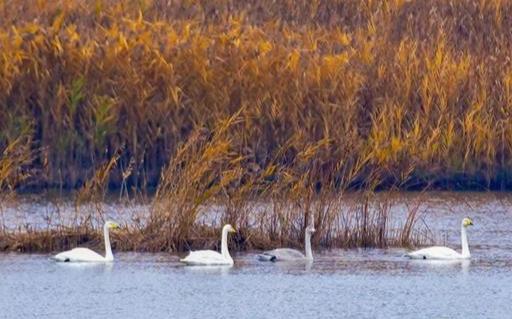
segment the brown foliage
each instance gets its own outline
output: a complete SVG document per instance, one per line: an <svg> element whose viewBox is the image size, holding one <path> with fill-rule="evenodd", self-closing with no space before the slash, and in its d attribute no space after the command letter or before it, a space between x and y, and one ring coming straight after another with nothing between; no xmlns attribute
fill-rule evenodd
<svg viewBox="0 0 512 319"><path fill-rule="evenodd" d="M441 187L446 180L466 186L509 187L512 144L510 62L512 5L507 1L356 1L348 0L326 1L170 1L156 0L116 2L108 0L88 1L5 1L0 1L0 48L0 123L0 145L7 146L25 127L33 127L31 143L46 150L31 163L42 170L31 182L42 185L80 186L93 175L96 167L114 156L118 149L125 149L109 180L110 185L119 186L125 182L135 186L157 185L161 170L195 130L202 127L211 130L242 107L243 124L229 136L231 150L243 158L246 167L264 170L287 166L309 148L319 147L316 179L323 183L343 179L345 170L357 164L364 166L357 181L361 183L378 167L382 186L399 185L405 187L432 182ZM304 167L295 167L296 174L303 174Z"/></svg>
<svg viewBox="0 0 512 319"><path fill-rule="evenodd" d="M146 226L133 229L139 249L158 250L183 249L215 230L196 223L209 215L203 209L219 203L225 210L218 222L230 222L242 228L235 240L241 247L271 242L298 241L312 214L320 233L316 240L325 244L386 246L388 236L386 206L374 210L365 199L354 207L345 230L340 229L338 203L331 196L359 188L365 196L380 187L410 188L431 185L438 187L511 187L512 151L512 70L509 54L512 48L512 5L511 1L374 0L296 1L247 0L177 1L56 1L0 0L0 148L8 151L21 135L28 150L41 150L28 161L37 174L10 185L82 187L82 195L102 193L109 185L122 187L121 194L130 186L159 188ZM414 208L401 234L391 236L404 245L410 243L416 214ZM255 217L255 202L262 199L272 204ZM13 165L2 161L0 171L7 166L10 177Z"/></svg>

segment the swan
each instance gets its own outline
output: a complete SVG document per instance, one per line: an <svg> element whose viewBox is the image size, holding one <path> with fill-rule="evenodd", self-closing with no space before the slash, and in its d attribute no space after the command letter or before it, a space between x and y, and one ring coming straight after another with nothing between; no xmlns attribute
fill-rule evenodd
<svg viewBox="0 0 512 319"><path fill-rule="evenodd" d="M314 227L308 226L305 231L305 255L299 251L294 249L286 248L280 248L264 252L258 255L258 259L261 261L270 261L274 262L279 261L313 261L313 256L311 246L311 236L315 231Z"/></svg>
<svg viewBox="0 0 512 319"><path fill-rule="evenodd" d="M459 253L454 250L447 247L442 247L436 246L422 249L406 254L409 258L414 259L426 259L449 260L453 260L468 259L471 257L469 249L466 231L466 228L473 225L472 218L467 217L462 220L461 227L461 233L462 253Z"/></svg>
<svg viewBox="0 0 512 319"><path fill-rule="evenodd" d="M112 221L106 221L103 228L106 254L104 257L97 253L87 248L75 248L58 254L53 257L54 260L61 262L113 262L114 258L112 252L109 236L109 229L117 229L121 227L118 224Z"/></svg>
<svg viewBox="0 0 512 319"><path fill-rule="evenodd" d="M179 261L189 265L233 265L234 262L228 251L227 242L228 232L235 232L235 230L230 224L226 224L222 229L221 242L221 254L216 251L209 250L191 251L188 256Z"/></svg>

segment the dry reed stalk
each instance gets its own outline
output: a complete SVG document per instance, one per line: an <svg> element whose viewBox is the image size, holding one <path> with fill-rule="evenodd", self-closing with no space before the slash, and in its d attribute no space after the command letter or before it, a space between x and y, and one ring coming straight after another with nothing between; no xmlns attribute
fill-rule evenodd
<svg viewBox="0 0 512 319"><path fill-rule="evenodd" d="M247 105L240 115L244 124L225 137L233 141L231 151L243 157L244 167L253 166L256 171L284 167L298 176L304 174L303 167L286 166L321 140L330 144L317 160L324 166L315 178L324 184L343 179L347 166L364 163L357 184L373 178L368 175L375 166L385 171L381 186L421 187L430 183L437 187L452 187L456 183L475 188L508 188L511 184L508 172L512 166L511 75L508 54L512 45L510 20L502 18L512 13L512 6L509 2L463 0L453 4L438 0L418 1L282 1L237 1L223 0L194 3L177 1L171 6L164 0L132 1L121 4L106 0L84 3L80 1L56 1L49 3L11 0L2 2L0 10L0 44L3 54L0 60L0 122L0 146L5 148L24 127L33 125L30 143L45 150L30 163L44 173L31 180L32 184L77 188L99 166L110 159L120 147L125 149L108 182L123 187L157 186L161 171L177 153L178 149L200 126L211 130L242 105ZM410 176L409 183L403 183L402 176Z"/></svg>
<svg viewBox="0 0 512 319"><path fill-rule="evenodd" d="M512 69L508 55L512 46L511 25L512 4L505 1L388 1L352 0L286 1L256 0L174 1L172 6L163 0L131 1L56 1L0 0L0 149L7 150L13 143L29 149L43 149L27 162L41 173L29 179L18 179L22 162L0 162L0 187L32 186L77 188L94 175L96 180L81 192L101 194L107 183L124 189L155 186L158 190L148 224L131 229L138 239L134 246L149 250L176 250L207 241L219 225L196 224L208 215L204 208L216 203L226 208L219 222L231 222L243 229L235 241L241 245L256 245L260 242L298 243L312 211L320 235L314 240L322 244L385 246L389 243L388 206L373 209L369 203L372 192L384 188L511 188L512 148ZM331 198L357 189L370 197L339 218L340 203ZM409 242L416 215L413 208L403 230L401 243ZM258 217L251 216L257 199L273 203ZM268 230L269 236L255 236L253 228ZM335 220L348 221L346 228L335 228ZM22 143L16 141L21 132L29 132ZM101 208L96 218L90 211L83 216L102 219Z"/></svg>

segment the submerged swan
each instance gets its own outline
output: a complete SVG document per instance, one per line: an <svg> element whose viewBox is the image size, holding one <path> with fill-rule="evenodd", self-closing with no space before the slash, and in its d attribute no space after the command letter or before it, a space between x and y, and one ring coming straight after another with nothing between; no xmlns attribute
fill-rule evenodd
<svg viewBox="0 0 512 319"><path fill-rule="evenodd" d="M120 227L117 223L110 221L106 221L103 228L104 233L105 249L106 253L105 257L87 248L75 248L71 250L59 253L53 257L56 261L63 262L113 262L114 258L112 253L109 236L109 229L116 229Z"/></svg>
<svg viewBox="0 0 512 319"><path fill-rule="evenodd" d="M191 265L233 265L234 262L229 253L227 245L227 237L229 232L235 232L235 230L229 223L222 228L221 247L221 254L216 251L209 250L191 251L188 256L179 260L182 262Z"/></svg>
<svg viewBox="0 0 512 319"><path fill-rule="evenodd" d="M284 248L280 248L268 251L258 255L258 259L261 261L302 261L300 260L309 261L313 260L311 245L311 236L315 231L314 227L308 226L305 231L305 255L299 251L294 249Z"/></svg>
<svg viewBox="0 0 512 319"><path fill-rule="evenodd" d="M447 247L440 247L438 246L426 248L411 252L405 255L413 259L427 259L448 260L465 259L469 259L471 255L470 254L466 232L466 228L473 225L473 221L468 216L462 220L461 227L461 231L462 253L459 253L454 250Z"/></svg>

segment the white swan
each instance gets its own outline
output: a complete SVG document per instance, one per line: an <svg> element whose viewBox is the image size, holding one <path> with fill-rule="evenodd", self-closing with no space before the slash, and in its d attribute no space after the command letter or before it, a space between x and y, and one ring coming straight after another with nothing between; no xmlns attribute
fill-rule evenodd
<svg viewBox="0 0 512 319"><path fill-rule="evenodd" d="M473 221L468 216L462 220L461 227L461 233L462 253L459 253L454 250L447 247L440 247L438 246L421 249L407 254L405 255L413 259L430 259L445 260L468 259L471 257L466 232L466 228L473 225Z"/></svg>
<svg viewBox="0 0 512 319"><path fill-rule="evenodd" d="M191 251L188 256L179 260L182 262L191 265L233 265L234 262L229 253L227 245L227 237L229 232L235 232L235 230L229 223L222 228L221 247L221 254L216 251L209 250Z"/></svg>
<svg viewBox="0 0 512 319"><path fill-rule="evenodd" d="M314 227L308 226L305 231L305 255L299 251L294 249L284 248L280 248L268 251L258 255L258 259L261 261L302 261L300 260L309 261L313 261L313 256L311 246L311 236L315 231Z"/></svg>
<svg viewBox="0 0 512 319"><path fill-rule="evenodd" d="M56 261L63 262L113 262L114 258L112 252L109 237L109 229L116 229L120 226L116 223L111 221L107 221L104 225L103 229L104 233L105 249L106 253L105 257L87 248L75 248L71 250L59 253L53 257Z"/></svg>

